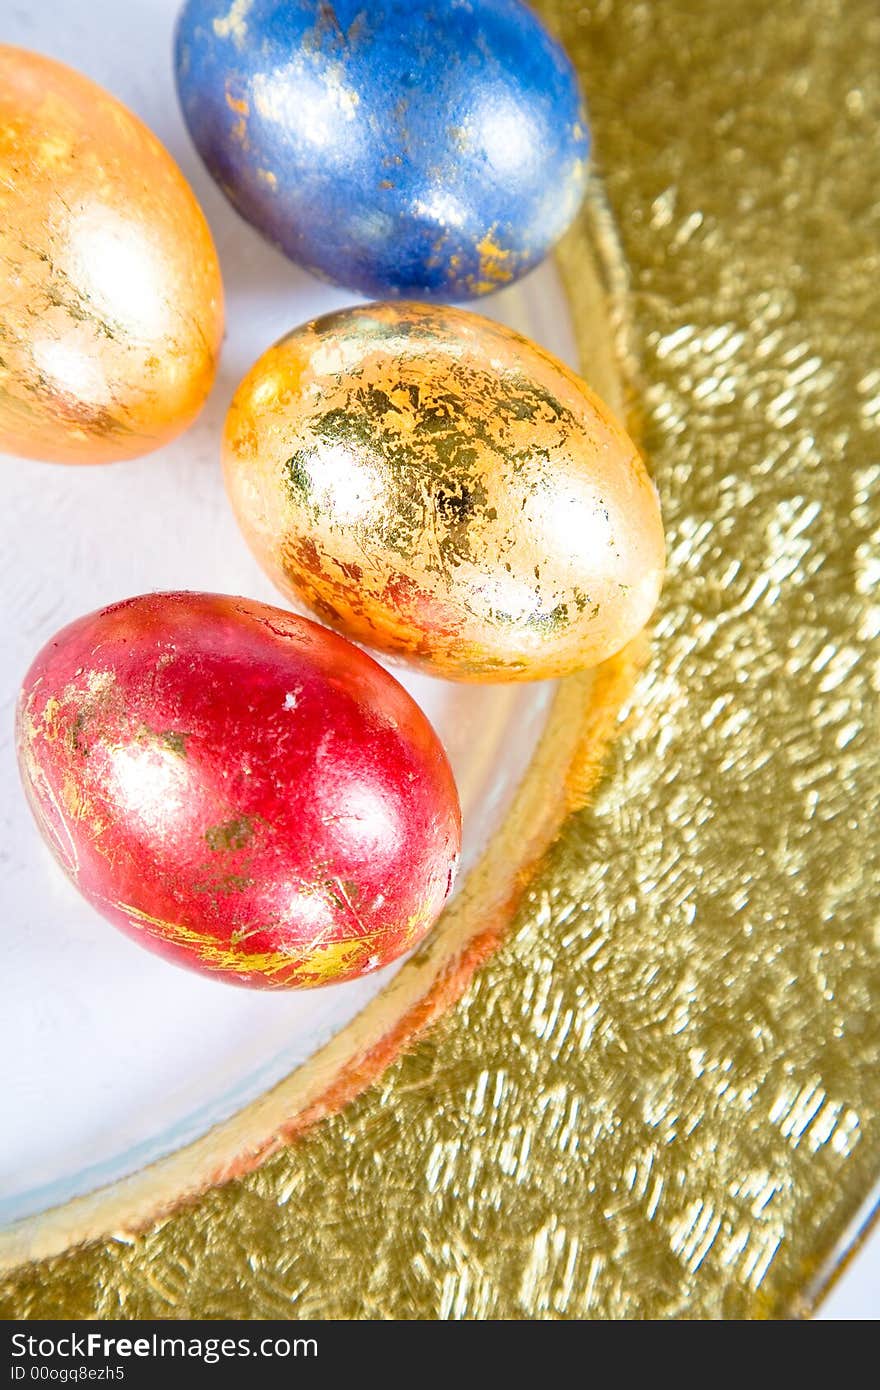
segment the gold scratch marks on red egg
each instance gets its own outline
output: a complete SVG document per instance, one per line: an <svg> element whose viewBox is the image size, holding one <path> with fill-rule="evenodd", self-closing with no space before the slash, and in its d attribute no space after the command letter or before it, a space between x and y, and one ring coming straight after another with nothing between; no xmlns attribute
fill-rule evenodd
<svg viewBox="0 0 880 1390"><path fill-rule="evenodd" d="M113 702L115 681L112 673L92 669L63 690L60 697L49 696L39 717L34 717L33 708L36 692L32 693L19 719L19 745L30 777L41 790L57 813L57 825L48 826L53 846L66 866L76 861L76 849L63 813L73 821L85 823L93 840L97 845L108 823L101 817L79 774L77 765L89 752L89 730L94 720L102 715ZM43 770L38 748L40 742L52 744L61 740L67 760L59 789L54 788ZM47 819L36 809L41 824L47 825Z"/></svg>
<svg viewBox="0 0 880 1390"><path fill-rule="evenodd" d="M372 957L387 939L387 929L348 938L323 941L320 934L313 939L294 943L287 949L264 951L242 949L247 941L259 937L264 928L260 925L234 930L225 943L181 923L148 913L134 905L120 901L113 906L125 917L133 930L145 932L163 943L179 948L196 957L205 968L221 975L258 974L268 988L313 988L363 973ZM404 930L404 939L411 945L425 925L421 918L416 928L409 922Z"/></svg>
<svg viewBox="0 0 880 1390"><path fill-rule="evenodd" d="M254 832L254 819L247 815L242 815L218 825L207 827L204 837L210 850L216 853L243 849L252 841Z"/></svg>
<svg viewBox="0 0 880 1390"><path fill-rule="evenodd" d="M47 742L54 742L59 737L59 718L62 708L60 701L54 696L50 696L47 700L41 717L42 735ZM35 731L35 726L29 717L28 722L28 730L32 737Z"/></svg>
<svg viewBox="0 0 880 1390"><path fill-rule="evenodd" d="M29 803L53 853L65 869L75 878L80 870L76 843L66 822L62 805L37 753L39 740L52 743L59 739L61 706L55 697L49 696L41 716L36 717L34 709L39 693L39 687L35 687L24 702L20 701L17 712L17 741L22 765L26 775L24 781Z"/></svg>
<svg viewBox="0 0 880 1390"><path fill-rule="evenodd" d="M64 779L61 792L61 800L70 817L75 821L89 819L92 812L91 803L83 791L81 783L69 772Z"/></svg>

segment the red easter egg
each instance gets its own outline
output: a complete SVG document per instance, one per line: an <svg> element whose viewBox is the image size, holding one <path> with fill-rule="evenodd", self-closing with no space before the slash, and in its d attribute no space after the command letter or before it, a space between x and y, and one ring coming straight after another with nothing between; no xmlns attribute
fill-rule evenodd
<svg viewBox="0 0 880 1390"><path fill-rule="evenodd" d="M132 598L82 618L60 631L39 653L23 683L18 712L18 744L22 777L39 827L70 878L103 915L146 947L184 966L235 983L259 988L306 987L353 979L396 959L429 931L451 889L460 849L460 810L451 768L429 721L401 685L372 659L344 639L296 615L242 599L208 594L166 593Z"/></svg>

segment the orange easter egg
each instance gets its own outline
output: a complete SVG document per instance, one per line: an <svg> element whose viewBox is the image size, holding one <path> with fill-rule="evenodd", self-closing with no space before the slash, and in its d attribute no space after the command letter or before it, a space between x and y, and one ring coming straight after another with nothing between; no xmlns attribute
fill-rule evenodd
<svg viewBox="0 0 880 1390"><path fill-rule="evenodd" d="M113 96L64 64L25 50L0 44L0 404L0 449L11 453L68 463L108 462L150 452L183 431L199 413L213 381L222 332L222 286L216 253L207 223L184 177L157 138Z"/></svg>

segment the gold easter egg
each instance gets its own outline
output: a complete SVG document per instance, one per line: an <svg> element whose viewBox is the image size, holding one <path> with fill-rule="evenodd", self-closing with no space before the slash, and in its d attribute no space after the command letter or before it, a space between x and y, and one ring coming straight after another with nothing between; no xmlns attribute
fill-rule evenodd
<svg viewBox="0 0 880 1390"><path fill-rule="evenodd" d="M664 564L664 541L657 495L635 446L602 402L561 362L513 331L464 310L400 302L347 309L302 326L260 357L239 388L228 414L223 451L227 486L241 526L258 559L279 589L358 641L420 664L437 675L464 680L523 680L553 677L596 664L619 649L644 626L658 599Z"/></svg>
<svg viewBox="0 0 880 1390"><path fill-rule="evenodd" d="M73 463L107 462L149 452L180 433L198 413L212 385L222 332L222 289L219 267L210 231L190 188L164 147L132 113L105 91L70 68L35 53L0 44L0 450L36 458Z"/></svg>

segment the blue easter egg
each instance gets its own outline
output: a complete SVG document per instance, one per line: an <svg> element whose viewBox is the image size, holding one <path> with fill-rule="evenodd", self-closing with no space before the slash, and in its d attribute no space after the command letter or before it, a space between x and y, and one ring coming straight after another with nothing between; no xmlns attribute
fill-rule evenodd
<svg viewBox="0 0 880 1390"><path fill-rule="evenodd" d="M515 281L544 257L574 217L584 193L589 137L575 72L561 47L520 0L201 0L187 0L175 37L177 82L185 119L206 166L239 212L292 259L324 278L371 296L470 299Z"/></svg>

